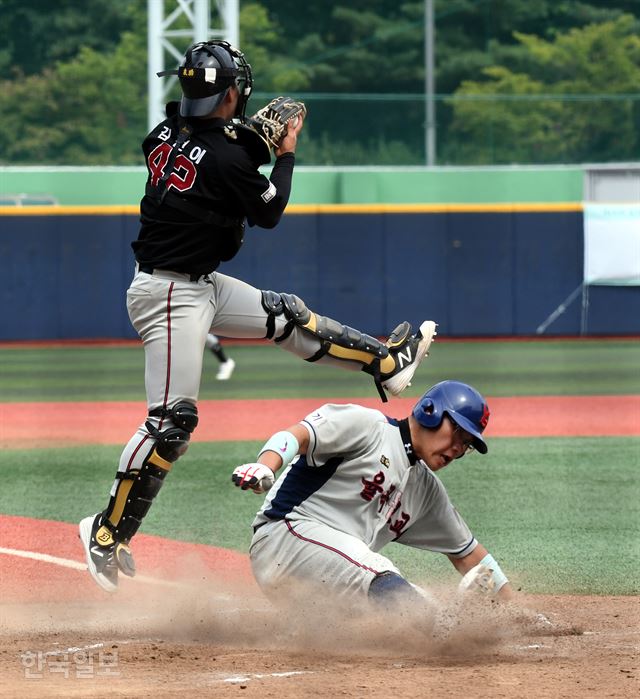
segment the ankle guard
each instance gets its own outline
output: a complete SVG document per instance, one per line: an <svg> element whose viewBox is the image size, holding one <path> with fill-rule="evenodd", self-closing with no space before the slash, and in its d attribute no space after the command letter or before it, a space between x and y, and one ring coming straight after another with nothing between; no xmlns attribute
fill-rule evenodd
<svg viewBox="0 0 640 699"><path fill-rule="evenodd" d="M296 326L320 340L320 349L305 361L314 362L326 355L342 360L359 362L364 367L371 367L371 373L375 372L374 365L379 367L381 363L385 364L382 373L392 370L395 363L389 356L389 348L378 340L355 329L310 311L297 295L262 291L262 306L268 312L267 325L267 339L273 339L277 343L287 339ZM275 338L275 318L283 314L288 321L281 335Z"/></svg>

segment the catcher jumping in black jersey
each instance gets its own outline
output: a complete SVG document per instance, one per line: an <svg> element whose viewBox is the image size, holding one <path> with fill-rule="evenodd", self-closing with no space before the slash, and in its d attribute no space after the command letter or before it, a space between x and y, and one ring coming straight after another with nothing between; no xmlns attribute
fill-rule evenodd
<svg viewBox="0 0 640 699"><path fill-rule="evenodd" d="M142 145L148 171L146 189L141 204L141 225L137 240L132 243L137 268L127 294L128 317L144 342L147 415L124 448L105 509L80 521L79 531L91 576L105 591L116 591L119 571L132 577L136 570L129 545L175 461L185 453L198 422L197 405L206 337L210 332L232 338L267 338L307 361L336 364L371 374L384 401L384 390L396 396L408 385L417 367L426 354L436 332L435 323L426 320L414 334L408 322L400 323L385 343L308 309L295 294L261 290L216 271L222 262L233 259L244 240L245 225L272 228L279 222L289 198L298 135L303 127L306 111L303 104L287 97L278 98L249 118L244 115L253 84L252 70L242 53L223 40L191 45L178 69L167 73L177 74L182 92L182 101L167 104L167 117L148 134ZM269 179L257 169L271 160L271 150L276 157Z"/></svg>

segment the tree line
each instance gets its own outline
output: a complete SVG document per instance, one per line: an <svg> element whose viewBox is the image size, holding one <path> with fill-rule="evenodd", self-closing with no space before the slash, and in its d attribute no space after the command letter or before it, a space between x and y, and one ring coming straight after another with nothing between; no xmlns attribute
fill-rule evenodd
<svg viewBox="0 0 640 699"><path fill-rule="evenodd" d="M640 134L640 0L435 0L437 163L443 165L631 161L639 158ZM298 157L301 164L334 165L412 165L424 163L425 96L424 1L352 0L332 4L294 0L253 0L240 3L240 40L255 73L255 91L248 108L254 111L274 95L287 93L303 97L309 105L309 118ZM142 163L140 144L147 128L146 1L48 0L0 0L0 121L0 161L5 164L125 165ZM173 0L164 0L169 12Z"/></svg>

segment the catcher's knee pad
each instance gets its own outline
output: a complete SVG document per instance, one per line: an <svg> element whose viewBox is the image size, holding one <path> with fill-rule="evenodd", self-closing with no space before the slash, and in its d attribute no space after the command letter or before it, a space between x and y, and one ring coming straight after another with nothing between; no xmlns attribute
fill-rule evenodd
<svg viewBox="0 0 640 699"><path fill-rule="evenodd" d="M116 478L120 480L115 494L111 500L102 522L110 529L115 541L128 541L137 531L144 517L150 508L174 462L187 451L191 434L197 425L198 419L196 406L187 402L180 402L169 410L159 409L150 411L150 416L169 416L175 426L162 430L155 428L148 420L145 424L150 433L156 440L154 447L144 461L140 469L117 473Z"/></svg>
<svg viewBox="0 0 640 699"><path fill-rule="evenodd" d="M198 422L197 407L193 404L183 400L169 409L159 408L149 411L149 415L153 417L169 417L174 426L161 431L148 420L145 424L146 428L156 440L155 449L161 458L169 462L173 463L187 451L191 434L197 426Z"/></svg>
<svg viewBox="0 0 640 699"><path fill-rule="evenodd" d="M156 408L149 411L149 416L161 418L169 418L176 427L180 428L189 433L193 432L197 426L198 422L198 413L196 404L186 401L180 401L169 409L163 408ZM150 423L146 423L147 429Z"/></svg>
<svg viewBox="0 0 640 699"><path fill-rule="evenodd" d="M378 340L355 329L344 325L330 318L319 315L309 310L300 298L292 294L277 293L272 291L262 291L262 304L268 314L267 323L267 339L273 339L275 332L275 317L283 315L288 321L281 335L273 340L280 343L288 337L296 326L317 338L320 342L320 349L306 361L313 362L328 354L334 358L355 361L365 365L370 365L389 356L389 348Z"/></svg>
<svg viewBox="0 0 640 699"><path fill-rule="evenodd" d="M303 327L310 319L311 313L302 300L294 294L279 293L271 291L262 291L262 306L268 314L266 324L267 330L266 339L274 339L275 343L284 341L291 333L296 325ZM276 317L284 315L287 321L282 333L278 337L274 337L276 329L275 324Z"/></svg>

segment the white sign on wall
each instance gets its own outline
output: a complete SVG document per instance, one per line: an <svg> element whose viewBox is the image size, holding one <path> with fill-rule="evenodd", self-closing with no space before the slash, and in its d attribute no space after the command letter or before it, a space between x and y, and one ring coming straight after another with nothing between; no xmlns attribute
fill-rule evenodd
<svg viewBox="0 0 640 699"><path fill-rule="evenodd" d="M584 205L584 283L590 285L640 285L640 204L593 204L589 203Z"/></svg>

